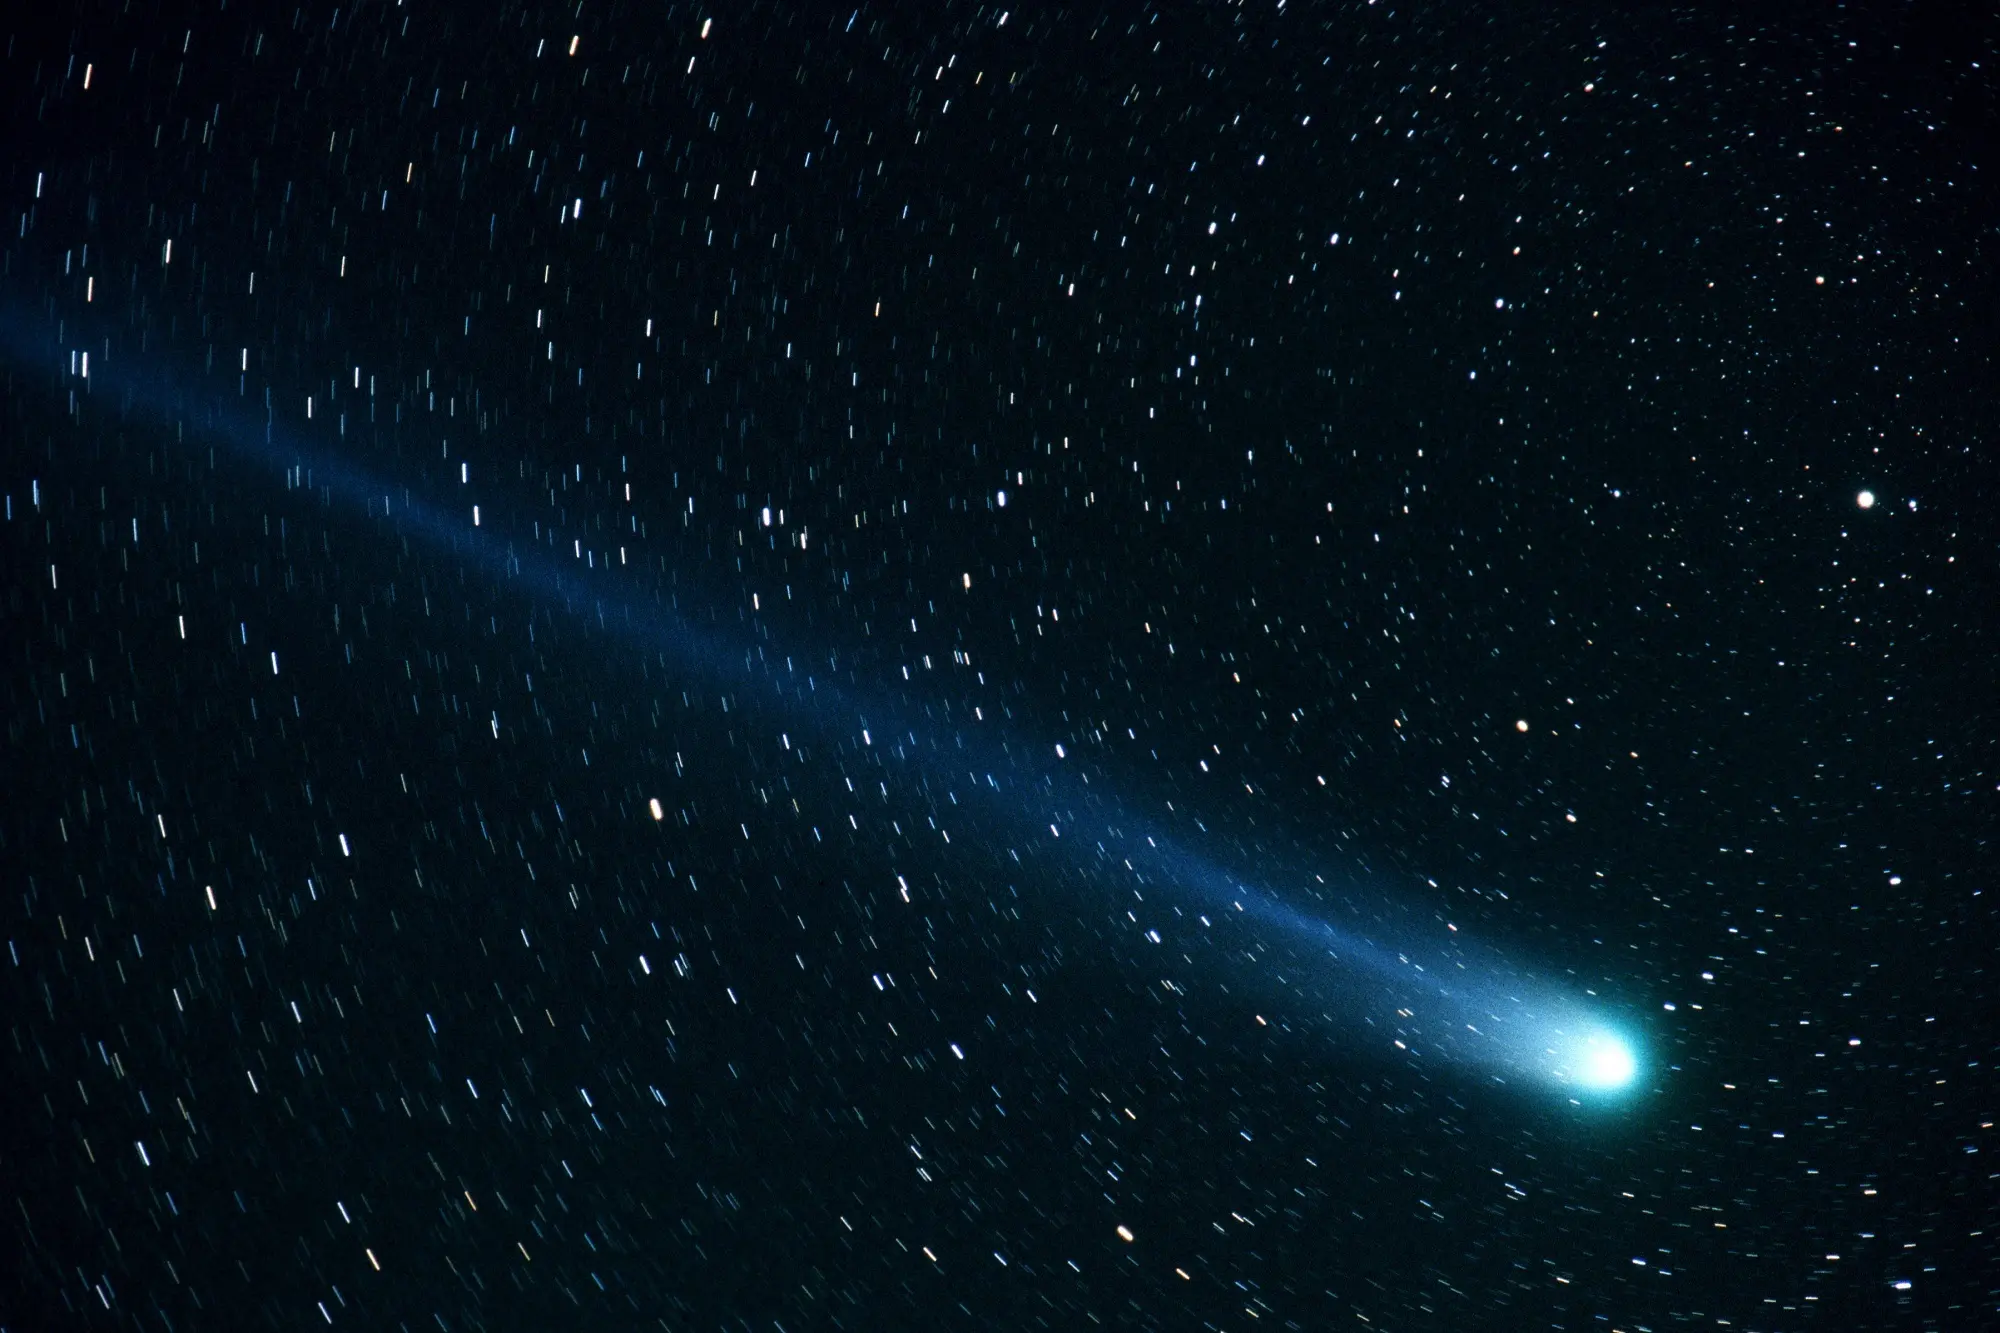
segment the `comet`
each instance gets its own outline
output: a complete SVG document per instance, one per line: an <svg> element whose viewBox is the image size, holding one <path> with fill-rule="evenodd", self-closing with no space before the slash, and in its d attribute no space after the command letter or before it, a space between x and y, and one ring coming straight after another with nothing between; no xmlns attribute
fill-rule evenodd
<svg viewBox="0 0 2000 1333"><path fill-rule="evenodd" d="M1136 927L1129 948L1171 948L1239 993L1258 989L1322 1019L1337 1038L1359 1034L1382 1051L1471 1071L1498 1082L1599 1104L1631 1091L1645 1074L1640 1049L1598 1004L1453 931L1446 938L1384 927L1357 904L1386 901L1381 886L1358 884L1324 891L1325 877L1292 864L1248 874L1228 866L1205 822L1181 810L1165 821L1147 801L1094 783L1062 745L1039 742L1022 727L941 728L907 690L841 686L796 664L827 659L825 648L773 652L770 637L737 639L667 610L632 575L607 561L566 562L465 503L462 514L402 482L372 474L326 444L326 423L253 416L191 375L175 378L138 355L91 365L10 311L0 319L0 355L48 376L52 389L108 400L175 438L220 448L276 481L304 480L359 519L383 522L524 596L618 636L637 654L670 659L682 670L749 693L791 748L791 733L814 734L846 764L870 765L915 808L945 789L955 809L978 811L980 841L990 853L1088 887L1106 916ZM642 800L636 817L662 822L663 808Z"/></svg>

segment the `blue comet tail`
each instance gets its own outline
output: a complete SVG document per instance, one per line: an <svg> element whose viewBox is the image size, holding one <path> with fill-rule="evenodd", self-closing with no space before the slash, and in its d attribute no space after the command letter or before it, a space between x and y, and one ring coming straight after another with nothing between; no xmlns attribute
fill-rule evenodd
<svg viewBox="0 0 2000 1333"><path fill-rule="evenodd" d="M1454 936L1444 939L1341 925L1323 898L1309 911L1281 893L1255 888L1188 843L1187 823L1216 843L1204 824L1181 816L1176 826L1058 765L1035 765L1027 755L1062 755L1062 749L1009 734L937 731L928 711L885 689L862 693L799 669L813 654L784 655L704 629L667 608L634 578L604 564L578 570L508 536L497 523L426 501L409 486L373 475L332 450L321 428L253 417L194 378L121 356L117 370L70 354L40 322L18 312L0 312L0 355L42 372L66 392L107 398L123 411L273 475L310 472L322 493L372 522L384 522L523 596L621 636L636 651L671 659L689 673L736 686L751 685L784 726L811 728L916 789L965 780L1015 863L1035 856L1054 882L1071 870L1100 885L1124 881L1142 904L1150 896L1189 918L1142 931L1154 945L1170 942L1192 965L1198 949L1217 978L1238 991L1265 984L1413 1060L1440 1059L1485 1070L1495 1081L1599 1098L1631 1087L1641 1071L1635 1048L1571 995ZM1287 957L1281 974L1243 962L1246 943Z"/></svg>

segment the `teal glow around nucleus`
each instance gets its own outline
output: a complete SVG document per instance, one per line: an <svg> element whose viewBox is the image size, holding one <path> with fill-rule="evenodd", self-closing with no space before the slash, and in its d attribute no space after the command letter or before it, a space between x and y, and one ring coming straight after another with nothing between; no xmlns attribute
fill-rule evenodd
<svg viewBox="0 0 2000 1333"><path fill-rule="evenodd" d="M1559 1033L1549 1047L1548 1056L1552 1062L1551 1073L1558 1081L1581 1091L1599 1094L1615 1093L1627 1088L1636 1080L1639 1070L1638 1055L1630 1043L1620 1035L1606 1028L1594 1028L1577 1033Z"/></svg>

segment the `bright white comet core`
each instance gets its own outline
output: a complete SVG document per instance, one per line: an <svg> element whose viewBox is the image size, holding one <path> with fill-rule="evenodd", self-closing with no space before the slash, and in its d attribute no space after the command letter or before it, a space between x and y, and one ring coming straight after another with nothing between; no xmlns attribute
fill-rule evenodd
<svg viewBox="0 0 2000 1333"><path fill-rule="evenodd" d="M1614 1033L1600 1029L1573 1036L1560 1037L1549 1053L1556 1063L1554 1073L1558 1080L1591 1092L1612 1092L1622 1090L1632 1082L1637 1072L1637 1059L1630 1045Z"/></svg>

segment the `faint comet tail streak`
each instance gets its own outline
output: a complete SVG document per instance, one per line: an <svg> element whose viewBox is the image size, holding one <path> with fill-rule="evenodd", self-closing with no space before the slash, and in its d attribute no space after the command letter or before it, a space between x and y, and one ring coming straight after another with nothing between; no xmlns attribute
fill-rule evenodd
<svg viewBox="0 0 2000 1333"><path fill-rule="evenodd" d="M1025 756L1050 751L1011 736L988 742L959 733L941 745L921 714L882 694L865 697L827 682L788 680L790 656L703 630L651 600L611 560L564 563L508 541L503 523L470 507L433 505L408 486L391 484L279 424L269 410L259 419L218 396L203 398L156 370L106 358L84 379L52 337L38 336L17 312L0 310L0 351L6 358L53 375L177 433L185 424L291 487L309 486L368 520L385 521L505 585L548 603L647 652L669 655L684 668L730 684L761 677L772 685L768 698L792 723L814 727L835 743L857 741L883 768L902 764L917 780L956 781L970 764L989 776L969 788L1018 843L1079 871L1098 871L1092 853L1111 842L1133 849L1124 862L1137 883L1162 886L1199 914L1278 934L1301 961L1300 991L1352 994L1364 979L1374 988L1360 997L1362 1013L1414 1014L1422 1004L1424 1029L1415 1042L1394 1041L1414 1058L1436 1055L1581 1096L1618 1092L1636 1081L1641 1065L1634 1045L1565 993L1495 959L1476 958L1464 944L1387 946L1244 883L1117 798L1076 784L1065 769L1034 770ZM1079 824L1079 810L1105 811L1096 829ZM1144 936L1159 945L1158 928Z"/></svg>

